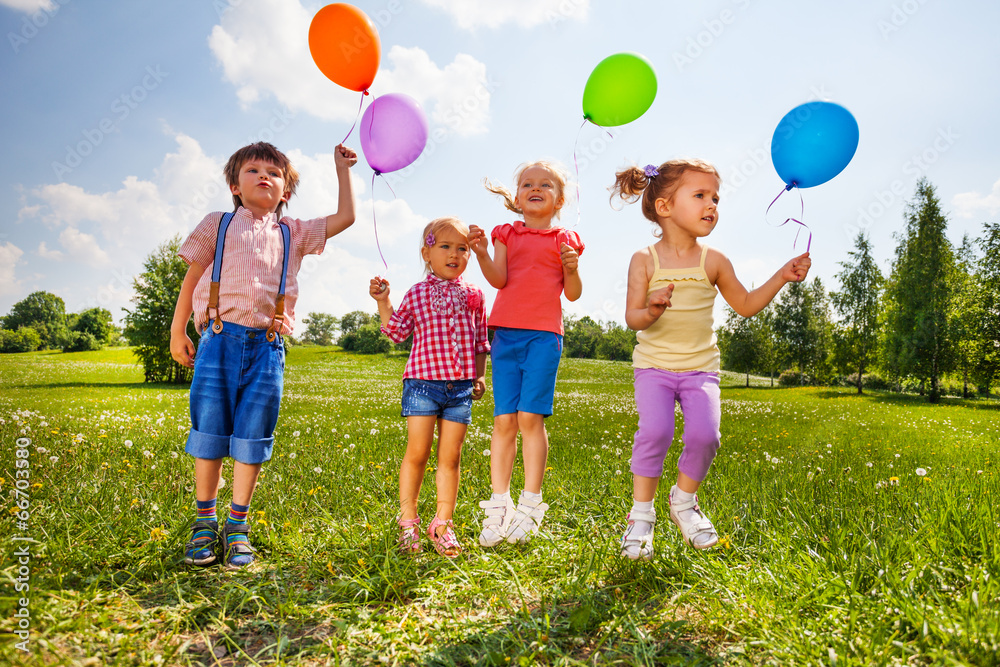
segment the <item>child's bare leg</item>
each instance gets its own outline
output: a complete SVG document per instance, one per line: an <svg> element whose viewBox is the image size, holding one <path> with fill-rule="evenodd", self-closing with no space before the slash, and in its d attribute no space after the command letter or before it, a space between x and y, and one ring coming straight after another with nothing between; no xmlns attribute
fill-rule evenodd
<svg viewBox="0 0 1000 667"><path fill-rule="evenodd" d="M223 460L222 458L216 459L209 459L195 458L195 477L196 497L198 501L210 501L217 498Z"/></svg>
<svg viewBox="0 0 1000 667"><path fill-rule="evenodd" d="M493 433L491 439L491 486L494 494L502 494L509 493L511 476L517 453L518 414L511 414L499 415L495 417Z"/></svg>
<svg viewBox="0 0 1000 667"><path fill-rule="evenodd" d="M633 484L634 488L633 495L635 501L640 502L653 502L659 481L659 477L647 477L633 474Z"/></svg>
<svg viewBox="0 0 1000 667"><path fill-rule="evenodd" d="M438 441L436 481L437 489L437 517L442 521L446 522L452 519L457 501L457 497L460 475L460 465L462 448L468 425L446 420L439 420L439 437ZM438 529L438 534L442 533L446 526L441 525Z"/></svg>
<svg viewBox="0 0 1000 667"><path fill-rule="evenodd" d="M433 442L436 416L407 416L408 440L400 471L399 482L399 495L402 520L411 520L417 518L417 504L420 490Z"/></svg>
<svg viewBox="0 0 1000 667"><path fill-rule="evenodd" d="M243 506L249 506L251 501L262 466L262 464L246 464L234 460L232 502L235 504Z"/></svg>
<svg viewBox="0 0 1000 667"><path fill-rule="evenodd" d="M517 418L523 441L522 445L524 462L524 490L536 494L541 493L541 487L546 467L548 450L548 441L544 423L544 417L538 414L519 412Z"/></svg>
<svg viewBox="0 0 1000 667"><path fill-rule="evenodd" d="M680 490L686 493L696 493L700 486L701 482L693 479L682 472L679 472L676 485Z"/></svg>

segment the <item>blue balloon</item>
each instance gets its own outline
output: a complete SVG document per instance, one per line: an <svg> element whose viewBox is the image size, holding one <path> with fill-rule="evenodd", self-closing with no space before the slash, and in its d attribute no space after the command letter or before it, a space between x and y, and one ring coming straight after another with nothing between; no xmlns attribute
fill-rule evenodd
<svg viewBox="0 0 1000 667"><path fill-rule="evenodd" d="M846 108L835 103L815 101L803 104L793 109L780 120L773 136L771 146L772 162L778 174L788 187L808 188L824 183L839 174L850 162L856 151L859 139L859 129L856 120Z"/></svg>

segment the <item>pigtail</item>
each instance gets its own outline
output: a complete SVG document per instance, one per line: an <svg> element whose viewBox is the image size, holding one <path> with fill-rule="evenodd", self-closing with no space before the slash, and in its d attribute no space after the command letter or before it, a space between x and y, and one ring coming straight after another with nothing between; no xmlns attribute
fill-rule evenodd
<svg viewBox="0 0 1000 667"><path fill-rule="evenodd" d="M504 200L505 208L510 211L520 215L524 212L515 205L514 197L506 187L501 184L499 185L494 185L488 178L484 178L484 186L492 193L499 196Z"/></svg>
<svg viewBox="0 0 1000 667"><path fill-rule="evenodd" d="M638 200L645 190L650 181L650 179L643 170L635 166L632 166L617 172L614 185L610 188L610 195L609 200L613 200L617 196L628 205Z"/></svg>

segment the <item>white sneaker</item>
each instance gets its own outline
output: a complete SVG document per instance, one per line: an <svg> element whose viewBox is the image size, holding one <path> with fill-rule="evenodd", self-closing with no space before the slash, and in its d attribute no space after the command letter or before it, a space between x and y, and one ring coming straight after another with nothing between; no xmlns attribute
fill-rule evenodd
<svg viewBox="0 0 1000 667"><path fill-rule="evenodd" d="M649 560L653 558L653 529L656 519L655 510L648 512L644 512L633 510L627 515L627 527L622 538L621 551L622 555L632 560L640 559ZM637 522L645 522L649 524L648 532L644 535L635 535Z"/></svg>
<svg viewBox="0 0 1000 667"><path fill-rule="evenodd" d="M693 495L691 500L684 502L677 502L674 497L678 489L675 485L670 491L670 517L681 531L684 542L697 549L707 549L717 544L719 539L713 524L701 510L698 504L697 495Z"/></svg>
<svg viewBox="0 0 1000 667"><path fill-rule="evenodd" d="M512 544L517 543L526 543L539 531L545 511L550 507L540 499L536 501L524 500L523 495L515 509L513 519L507 533L507 542Z"/></svg>
<svg viewBox="0 0 1000 667"><path fill-rule="evenodd" d="M479 502L479 506L484 510L485 516L482 522L482 530L479 536L480 545L486 547L493 547L506 539L510 525L514 516L514 505L508 493L500 498L492 498Z"/></svg>

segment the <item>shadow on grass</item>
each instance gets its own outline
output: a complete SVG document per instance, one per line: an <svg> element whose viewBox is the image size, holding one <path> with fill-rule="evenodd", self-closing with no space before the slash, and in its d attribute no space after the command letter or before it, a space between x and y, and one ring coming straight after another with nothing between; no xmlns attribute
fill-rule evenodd
<svg viewBox="0 0 1000 667"><path fill-rule="evenodd" d="M19 385L18 388L41 388L64 389L115 389L169 391L185 392L190 390L190 383L163 383L125 382L110 382L106 381L90 382L82 381L78 382L42 382Z"/></svg>
<svg viewBox="0 0 1000 667"><path fill-rule="evenodd" d="M992 410L1000 410L1000 402L984 399L964 399L959 397L943 396L938 403L931 403L926 397L915 394L908 394L868 390L859 395L855 389L816 388L815 397L829 399L851 399L869 402L910 407L960 406L973 409Z"/></svg>

